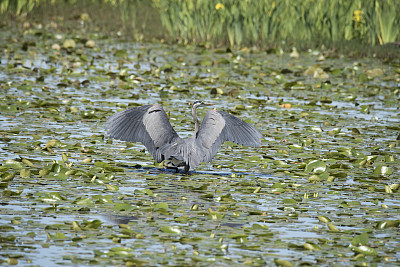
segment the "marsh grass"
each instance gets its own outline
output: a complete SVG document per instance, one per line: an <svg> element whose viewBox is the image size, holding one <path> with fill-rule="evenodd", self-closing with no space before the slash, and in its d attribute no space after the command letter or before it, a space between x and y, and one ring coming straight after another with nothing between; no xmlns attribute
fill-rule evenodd
<svg viewBox="0 0 400 267"><path fill-rule="evenodd" d="M355 41L368 45L384 44L395 42L399 36L400 17L396 15L400 13L400 1L363 1L359 0L351 1L334 0L330 1L276 1L272 0L258 1L240 1L226 0L214 5L215 1L199 1L189 0L185 2L170 0L168 1L154 1L154 6L160 10L161 21L171 36L178 36L186 42L207 42L216 43L221 42L234 47L240 47L246 45L254 45L263 46L273 42L295 43L300 42L311 42L318 45L323 44L339 43L345 41Z"/></svg>
<svg viewBox="0 0 400 267"><path fill-rule="evenodd" d="M395 0L373 0L367 1L359 0L349 1L337 0L307 1L273 0L247 1L223 0L218 1L204 0L199 1L193 0L180 1L174 0L154 0L150 1L136 0L132 1L122 0L88 0L78 1L22 0L16 1L0 0L0 12L4 14L11 14L15 16L24 16L32 14L47 16L56 15L55 9L69 10L67 14L88 12L92 21L97 21L100 28L114 29L118 27L133 37L137 40L156 38L171 42L187 43L202 45L209 47L226 46L237 49L245 47L254 47L262 49L279 46L289 48L293 46L314 47L344 47L351 52L354 48L362 52L366 47L381 46L398 42L400 37L400 2ZM75 12L70 11L75 8Z"/></svg>

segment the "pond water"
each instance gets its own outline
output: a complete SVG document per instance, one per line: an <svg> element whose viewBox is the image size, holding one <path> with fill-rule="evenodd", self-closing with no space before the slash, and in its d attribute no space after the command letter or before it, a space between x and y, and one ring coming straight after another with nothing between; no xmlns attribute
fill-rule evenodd
<svg viewBox="0 0 400 267"><path fill-rule="evenodd" d="M299 58L247 49L234 52L190 46L128 42L122 39L93 35L83 38L78 35L69 35L32 29L22 32L3 33L0 43L2 54L0 60L0 186L2 197L0 203L0 262L24 266L145 265L250 265L254 266L337 265L343 266L364 265L394 266L400 264L399 240L400 206L399 184L400 148L400 61L383 62L377 59L353 59L323 51L302 52ZM171 117L171 124L184 138L192 135L193 125L188 102L202 99L255 125L265 137L261 148L241 147L231 143L225 143L211 164L202 164L188 175L168 170L155 162L142 144L111 140L105 136L104 122L112 114L129 106L157 103L162 104ZM76 46L59 50L50 48L57 42L62 48L64 39L75 39ZM86 38L95 39L94 48L84 46ZM21 43L28 41L32 44L26 50L21 49ZM198 114L202 117L207 109L201 109Z"/></svg>

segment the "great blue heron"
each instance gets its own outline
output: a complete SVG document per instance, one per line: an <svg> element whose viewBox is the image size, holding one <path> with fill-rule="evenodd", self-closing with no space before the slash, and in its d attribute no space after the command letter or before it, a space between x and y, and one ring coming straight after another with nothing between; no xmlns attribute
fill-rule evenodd
<svg viewBox="0 0 400 267"><path fill-rule="evenodd" d="M106 126L110 137L118 140L143 143L146 148L157 162L168 160L173 166L178 167L184 166L184 173L188 173L190 168L195 168L202 162L210 162L217 152L223 142L228 141L245 146L252 146L259 147L261 143L262 134L253 126L226 112L213 109L208 111L205 115L200 127L196 113L196 109L201 106L206 104L198 100L192 104L192 114L195 124L195 128L193 137L186 139L181 139L171 125L169 120L162 106L157 104L134 107L125 110L114 114L107 119Z"/></svg>

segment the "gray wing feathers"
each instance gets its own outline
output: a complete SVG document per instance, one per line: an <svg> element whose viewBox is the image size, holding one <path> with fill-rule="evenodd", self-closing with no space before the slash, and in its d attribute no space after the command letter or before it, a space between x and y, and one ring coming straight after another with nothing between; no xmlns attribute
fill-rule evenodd
<svg viewBox="0 0 400 267"><path fill-rule="evenodd" d="M171 125L167 116L167 115L161 105L153 105L143 117L143 123L152 140L157 148L169 143L174 139L179 137Z"/></svg>
<svg viewBox="0 0 400 267"><path fill-rule="evenodd" d="M116 113L108 118L106 125L110 137L119 140L133 142L142 142L156 161L161 162L163 158L159 152L159 148L179 137L178 135L172 127L164 110L160 105L144 105L146 106L135 107Z"/></svg>
<svg viewBox="0 0 400 267"><path fill-rule="evenodd" d="M172 157L183 161L193 168L197 167L203 160L203 154L201 149L197 149L193 137L188 139L176 139L171 145L167 145L160 149L160 153L164 155L165 159L169 159Z"/></svg>
<svg viewBox="0 0 400 267"><path fill-rule="evenodd" d="M254 126L249 124L234 116L233 116L226 112L218 111L218 113L222 116L225 121L226 126L224 132L226 140L224 141L230 141L240 145L246 146L257 147L261 146L261 141L262 135Z"/></svg>
<svg viewBox="0 0 400 267"><path fill-rule="evenodd" d="M253 126L226 112L211 110L206 113L199 130L196 140L196 144L200 147L203 152L203 159L200 161L210 162L217 152L223 142L228 141L245 146L254 146L258 147L261 146L261 142L262 134Z"/></svg>

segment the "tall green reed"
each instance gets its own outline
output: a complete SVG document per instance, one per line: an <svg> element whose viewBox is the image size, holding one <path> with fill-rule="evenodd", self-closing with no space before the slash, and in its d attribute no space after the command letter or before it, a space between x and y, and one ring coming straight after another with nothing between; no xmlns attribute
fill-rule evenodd
<svg viewBox="0 0 400 267"><path fill-rule="evenodd" d="M225 43L231 46L236 47L247 45L264 45L270 43L284 42L289 43L304 42L317 43L339 43L345 41L355 41L360 43L374 45L378 42L384 44L398 40L400 27L400 1L394 0L355 0L351 1L345 0L305 0L301 1L285 0L270 0L250 1L222 0L218 1L206 0L187 0L183 1L171 0L154 0L153 5L159 10L162 22L170 37L180 39L186 42L203 43L201 42Z"/></svg>
<svg viewBox="0 0 400 267"><path fill-rule="evenodd" d="M214 45L226 45L238 48L245 46L252 46L265 47L272 44L283 43L290 45L303 42L316 45L338 43L350 41L368 45L385 44L398 41L400 37L400 1L396 0L269 0L156 0L149 1L141 0L82 0L86 2L97 3L105 8L109 5L119 8L122 20L125 24L129 24L136 34L139 32L145 36L149 34L149 28L163 28L162 34L164 38L185 43L190 43ZM12 12L18 15L24 12L29 12L44 4L58 5L60 1L54 0L0 0L0 13ZM152 9L151 16L157 16L157 20L151 19L143 20L143 16L136 16L145 12L143 9ZM62 2L74 5L83 1L71 0L66 0ZM145 25L161 23L162 25Z"/></svg>

